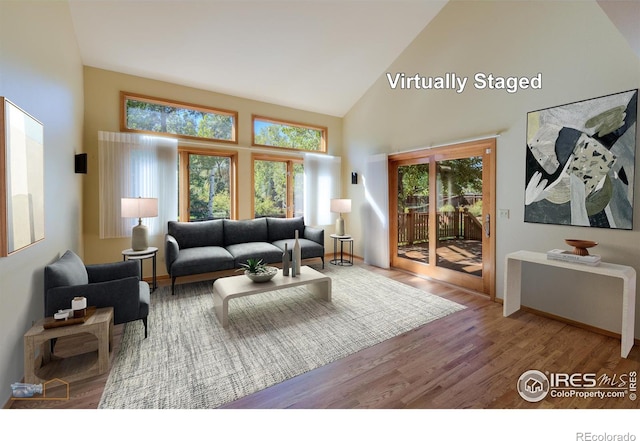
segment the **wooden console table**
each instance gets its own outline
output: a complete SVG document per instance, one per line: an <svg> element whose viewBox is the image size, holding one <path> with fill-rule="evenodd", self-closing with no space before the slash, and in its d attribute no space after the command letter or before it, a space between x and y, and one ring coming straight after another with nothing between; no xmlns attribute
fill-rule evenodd
<svg viewBox="0 0 640 441"><path fill-rule="evenodd" d="M503 315L508 316L519 310L521 306L521 262L526 262L585 272L623 279L623 285L621 348L621 357L626 358L634 344L635 313L636 295L636 272L634 268L627 266L601 262L598 266L594 266L548 259L545 253L526 251L521 250L507 255L505 269Z"/></svg>

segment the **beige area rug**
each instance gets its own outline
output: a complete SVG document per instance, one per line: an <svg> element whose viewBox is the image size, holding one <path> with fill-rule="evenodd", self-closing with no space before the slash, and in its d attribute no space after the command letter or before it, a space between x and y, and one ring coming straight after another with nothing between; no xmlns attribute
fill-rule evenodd
<svg viewBox="0 0 640 441"><path fill-rule="evenodd" d="M149 321L149 336L145 341L140 321L127 324L120 349L110 373L99 408L214 408L334 361L462 309L461 305L373 273L361 267L336 267L328 264L323 272L332 278L332 302L326 302L315 297L303 287L291 288L232 300L229 304L229 326L226 330L220 326L213 309L212 282L201 282L176 286L176 295L172 296L169 288L161 288L152 294Z"/></svg>

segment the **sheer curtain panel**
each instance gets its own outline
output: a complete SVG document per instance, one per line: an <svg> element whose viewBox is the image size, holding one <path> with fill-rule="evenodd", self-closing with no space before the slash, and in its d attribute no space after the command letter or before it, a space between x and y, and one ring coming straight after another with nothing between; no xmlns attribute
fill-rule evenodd
<svg viewBox="0 0 640 441"><path fill-rule="evenodd" d="M389 268L390 264L389 235L389 206L388 169L388 154L380 154L368 157L364 179L365 199L363 216L364 222L363 237L370 239L364 241L364 259L365 263L383 268Z"/></svg>
<svg viewBox="0 0 640 441"><path fill-rule="evenodd" d="M304 209L305 223L314 226L329 225L334 223L336 219L336 214L330 211L330 200L334 198L340 198L341 166L341 158L327 155L311 154L306 154L304 158Z"/></svg>
<svg viewBox="0 0 640 441"><path fill-rule="evenodd" d="M148 227L150 236L163 235L166 231L168 221L177 219L178 208L177 197L177 140L169 138L157 137L135 134L99 131L98 134L99 172L100 238L115 238L131 236L132 227L137 224L138 219L121 218L121 197L133 197L158 198L158 217L145 218L141 221Z"/></svg>

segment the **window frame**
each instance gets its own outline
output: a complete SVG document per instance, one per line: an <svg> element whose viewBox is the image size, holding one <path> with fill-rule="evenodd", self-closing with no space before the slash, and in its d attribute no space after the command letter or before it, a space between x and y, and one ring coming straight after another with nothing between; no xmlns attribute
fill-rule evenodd
<svg viewBox="0 0 640 441"><path fill-rule="evenodd" d="M303 123L252 114L251 129L251 136L252 146L257 147L290 151L301 152L320 153L327 154L328 127ZM321 133L320 148L319 150L308 150L284 146L274 146L257 143L256 138L255 125L256 121L280 125L290 126L319 131Z"/></svg>
<svg viewBox="0 0 640 441"><path fill-rule="evenodd" d="M304 159L299 157L294 157L281 155L281 156L263 153L251 153L251 192L252 196L251 211L251 218L255 220L255 161L260 161L283 162L286 164L286 171L287 175L286 180L286 218L293 218L295 214L294 211L294 172L293 168L296 163L304 166Z"/></svg>
<svg viewBox="0 0 640 441"><path fill-rule="evenodd" d="M234 144L238 144L238 112L231 110L193 104L184 102L121 91L120 94L120 129L124 132L142 133L157 136L164 136L182 139L186 139ZM207 138L189 135L134 129L127 127L127 111L126 102L128 99L170 107L185 109L233 117L232 134L232 139Z"/></svg>
<svg viewBox="0 0 640 441"><path fill-rule="evenodd" d="M178 182L178 211L179 221L190 222L190 214L189 167L189 155L215 156L226 157L230 158L230 202L231 200L230 215L230 219L237 219L238 215L238 152L212 149L188 147L178 145L178 152L179 175Z"/></svg>

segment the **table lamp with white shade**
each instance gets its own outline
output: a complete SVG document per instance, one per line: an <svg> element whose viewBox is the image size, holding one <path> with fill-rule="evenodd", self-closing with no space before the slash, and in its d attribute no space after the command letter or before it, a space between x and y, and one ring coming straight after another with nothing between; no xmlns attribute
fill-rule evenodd
<svg viewBox="0 0 640 441"><path fill-rule="evenodd" d="M339 217L336 221L335 228L335 234L339 236L344 236L345 234L344 220L342 217L342 213L351 213L351 199L331 199L330 204L330 211L334 213L339 213Z"/></svg>
<svg viewBox="0 0 640 441"><path fill-rule="evenodd" d="M124 218L138 218L138 224L132 228L132 250L137 251L147 250L148 246L148 230L146 226L142 224L141 218L158 217L158 198L139 198L121 198L121 216Z"/></svg>

